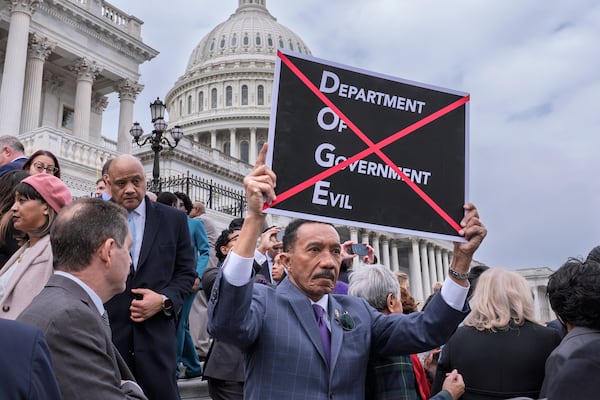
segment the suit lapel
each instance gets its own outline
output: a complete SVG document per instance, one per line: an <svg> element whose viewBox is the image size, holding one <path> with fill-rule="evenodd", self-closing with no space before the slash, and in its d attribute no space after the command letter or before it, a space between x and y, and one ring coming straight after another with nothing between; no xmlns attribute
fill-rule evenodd
<svg viewBox="0 0 600 400"><path fill-rule="evenodd" d="M160 225L160 218L161 212L154 202L150 201L146 196L146 218L140 253L138 260L137 268L138 272L143 265L146 259L151 252L155 237L158 233Z"/></svg>
<svg viewBox="0 0 600 400"><path fill-rule="evenodd" d="M344 310L334 297L330 293L329 298L329 315L331 330L331 366L330 373L332 374L335 369L338 357L340 353L342 347L343 335L343 329L340 325L337 319L338 315L341 315Z"/></svg>
<svg viewBox="0 0 600 400"><path fill-rule="evenodd" d="M277 288L277 291L286 298L309 339L315 347L320 355L324 363L328 365L325 356L323 346L317 325L316 319L309 299L286 278Z"/></svg>
<svg viewBox="0 0 600 400"><path fill-rule="evenodd" d="M269 263L268 256L267 258L263 264L261 265L261 269L259 272L267 281L268 283L272 283L271 275L270 272L269 267Z"/></svg>

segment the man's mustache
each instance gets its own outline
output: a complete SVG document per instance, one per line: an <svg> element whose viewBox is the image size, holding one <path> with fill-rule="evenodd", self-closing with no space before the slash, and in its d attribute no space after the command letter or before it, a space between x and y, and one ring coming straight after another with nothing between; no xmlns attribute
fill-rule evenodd
<svg viewBox="0 0 600 400"><path fill-rule="evenodd" d="M315 279L323 278L333 280L335 280L335 276L333 272L329 271L324 271L319 273L314 276Z"/></svg>

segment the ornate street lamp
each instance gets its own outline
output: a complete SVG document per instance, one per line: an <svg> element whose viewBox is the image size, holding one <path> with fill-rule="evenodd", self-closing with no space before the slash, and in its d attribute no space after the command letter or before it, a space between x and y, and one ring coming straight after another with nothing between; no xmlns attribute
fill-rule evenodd
<svg viewBox="0 0 600 400"><path fill-rule="evenodd" d="M176 148L183 135L183 131L180 126L175 126L169 130L171 136L174 141L174 145L168 137L163 135L167 130L168 123L164 120L164 116L166 108L165 104L158 98L150 105L151 116L154 129L151 134L144 136L144 131L138 122L135 122L129 132L137 145L144 146L147 142L151 143L151 148L154 153L153 173L152 186L152 191L156 192L160 191L159 183L160 167L160 153L163 149L163 144L168 146L172 149Z"/></svg>

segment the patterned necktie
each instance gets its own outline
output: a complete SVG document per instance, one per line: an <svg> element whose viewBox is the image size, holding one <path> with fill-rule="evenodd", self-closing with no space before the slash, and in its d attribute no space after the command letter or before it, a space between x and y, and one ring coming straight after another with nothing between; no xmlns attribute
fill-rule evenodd
<svg viewBox="0 0 600 400"><path fill-rule="evenodd" d="M110 327L108 314L107 313L105 309L104 312L101 316L105 326L105 328L109 334L110 337L112 334Z"/></svg>
<svg viewBox="0 0 600 400"><path fill-rule="evenodd" d="M313 309L319 330L325 353L326 359L329 364L331 356L331 348L330 350L331 344L330 333L325 322L323 318L324 310L321 306L317 304L312 304Z"/></svg>

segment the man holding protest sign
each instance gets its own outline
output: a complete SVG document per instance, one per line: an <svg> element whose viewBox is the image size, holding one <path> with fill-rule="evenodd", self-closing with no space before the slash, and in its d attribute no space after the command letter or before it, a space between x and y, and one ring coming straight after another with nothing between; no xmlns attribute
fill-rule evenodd
<svg viewBox="0 0 600 400"><path fill-rule="evenodd" d="M460 224L459 235L467 240L455 243L450 273L439 295L433 299L426 312L385 316L372 309L363 299L330 294L337 280L341 261L341 245L339 236L331 224L296 219L287 226L283 239L284 251L280 257L287 269L289 278L275 288L253 284L251 277L255 246L264 224L263 202L269 204L275 201L275 174L265 163L267 145L260 152L254 169L244 180L248 206L248 212L234 249L229 254L215 283L209 303L209 330L215 338L235 344L246 352L246 372L245 398L325 399L333 397L343 399L364 399L365 364L372 350L377 355L391 355L417 353L437 346L445 342L469 311L466 299L468 288L467 276L472 257L487 233L473 204L463 206L466 213Z"/></svg>

